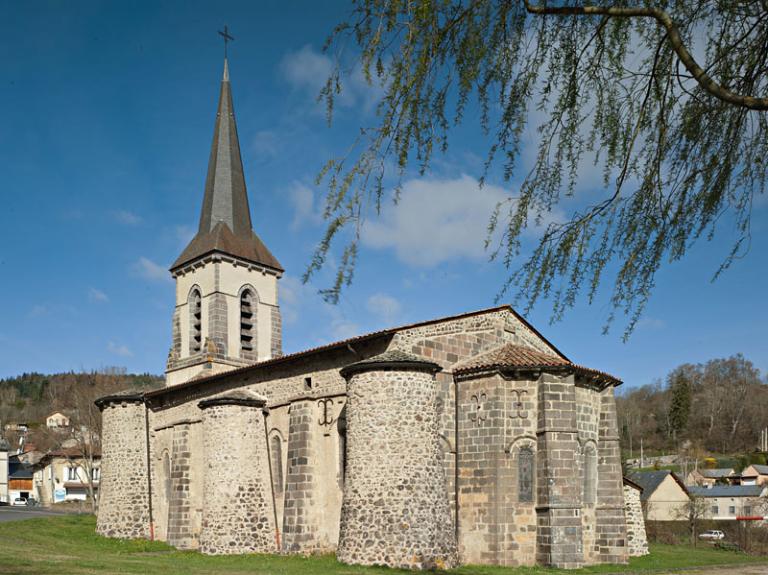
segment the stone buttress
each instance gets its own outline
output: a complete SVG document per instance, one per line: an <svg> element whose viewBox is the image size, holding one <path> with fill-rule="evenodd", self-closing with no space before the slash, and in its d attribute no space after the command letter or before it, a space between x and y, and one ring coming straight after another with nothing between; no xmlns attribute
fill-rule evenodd
<svg viewBox="0 0 768 575"><path fill-rule="evenodd" d="M204 502L199 548L205 554L274 553L278 551L278 536L275 526L276 519L263 409L266 404L265 398L247 390L239 390L220 394L199 402L203 417L204 450L206 461L204 472Z"/></svg>
<svg viewBox="0 0 768 575"><path fill-rule="evenodd" d="M543 373L539 381L538 400L537 461L537 563L560 568L579 568L584 562L581 510L581 486L577 472L579 447L576 417L575 380L573 375L561 376Z"/></svg>
<svg viewBox="0 0 768 575"><path fill-rule="evenodd" d="M102 414L102 445L103 455L101 464L100 495L96 532L101 535L117 538L151 538L148 486L148 472L146 410L142 394L133 393L107 396L95 401Z"/></svg>
<svg viewBox="0 0 768 575"><path fill-rule="evenodd" d="M628 563L627 526L624 511L624 499L620 448L614 388L610 386L601 392L601 406L598 445L599 464L598 473L596 519L596 550L600 563Z"/></svg>
<svg viewBox="0 0 768 575"><path fill-rule="evenodd" d="M347 380L347 471L341 515L340 535L337 557L342 563L424 569L454 567L457 563L457 545L448 501L445 494L445 480L439 441L436 372L440 366L399 351L390 351L344 368L341 373Z"/></svg>
<svg viewBox="0 0 768 575"><path fill-rule="evenodd" d="M627 541L628 553L630 557L641 556L649 554L645 523L642 509L641 498L642 488L638 485L625 478L623 487L624 495L625 515L627 531Z"/></svg>

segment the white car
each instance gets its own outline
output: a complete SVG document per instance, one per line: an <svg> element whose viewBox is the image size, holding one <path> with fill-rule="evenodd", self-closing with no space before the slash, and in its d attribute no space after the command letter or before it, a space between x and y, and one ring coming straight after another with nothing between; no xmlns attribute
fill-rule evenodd
<svg viewBox="0 0 768 575"><path fill-rule="evenodd" d="M27 504L27 500L21 497L17 497L13 499L12 504L14 506L26 506Z"/></svg>
<svg viewBox="0 0 768 575"><path fill-rule="evenodd" d="M699 537L700 539L713 540L721 540L725 538L725 536L723 532L719 530L709 530L700 534Z"/></svg>

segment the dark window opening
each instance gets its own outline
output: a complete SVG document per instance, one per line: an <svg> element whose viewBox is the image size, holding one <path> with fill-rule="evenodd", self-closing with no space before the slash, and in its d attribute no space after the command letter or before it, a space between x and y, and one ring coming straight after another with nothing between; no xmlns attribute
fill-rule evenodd
<svg viewBox="0 0 768 575"><path fill-rule="evenodd" d="M534 454L531 448L526 447L519 449L518 458L518 502L533 502L534 498L534 477L535 471L534 458Z"/></svg>
<svg viewBox="0 0 768 575"><path fill-rule="evenodd" d="M190 303L191 337L190 348L192 353L197 353L201 351L202 347L202 317L201 296L199 290L194 290L190 297Z"/></svg>
<svg viewBox="0 0 768 575"><path fill-rule="evenodd" d="M241 350L248 352L254 351L254 316L255 312L254 305L254 299L251 290L246 289L241 293L240 302L240 340Z"/></svg>
<svg viewBox="0 0 768 575"><path fill-rule="evenodd" d="M309 392L312 388L312 378L310 377L305 377L304 380L304 390Z"/></svg>

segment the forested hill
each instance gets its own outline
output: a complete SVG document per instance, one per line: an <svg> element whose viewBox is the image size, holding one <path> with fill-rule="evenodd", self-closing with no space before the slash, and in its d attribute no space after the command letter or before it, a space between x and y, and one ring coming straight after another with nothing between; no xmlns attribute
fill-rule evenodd
<svg viewBox="0 0 768 575"><path fill-rule="evenodd" d="M700 453L706 452L729 454L752 451L759 447L760 431L768 425L768 381L749 360L739 354L725 359L714 359L702 364L684 364L671 371L665 379L641 387L621 388L617 401L622 447L626 455L631 449L635 457L639 454L641 438L647 454L654 451Z"/></svg>
<svg viewBox="0 0 768 575"><path fill-rule="evenodd" d="M124 368L108 368L97 371L77 373L73 372L48 375L37 373L22 374L16 377L0 379L0 424L15 423L43 424L46 417L55 411L68 412L82 396L93 397L134 388L141 390L162 387L164 379L160 376L149 374L127 374Z"/></svg>

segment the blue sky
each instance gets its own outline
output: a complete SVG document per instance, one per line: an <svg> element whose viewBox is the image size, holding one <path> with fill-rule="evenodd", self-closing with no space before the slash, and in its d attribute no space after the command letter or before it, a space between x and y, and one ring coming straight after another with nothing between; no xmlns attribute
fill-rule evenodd
<svg viewBox="0 0 768 575"><path fill-rule="evenodd" d="M492 306L505 270L488 262L482 246L489 207L511 187L493 178L480 194L474 189L487 143L470 128L424 179L407 181L401 208L389 209L364 232L362 259L354 283L336 307L324 304L315 291L325 283L304 286L298 281L323 230L318 210L322 191L312 184L323 161L346 150L362 124L371 125L374 93L354 78L339 104L336 120L330 129L314 97L331 63L319 50L331 28L346 15L347 3L163 2L4 2L0 29L0 109L4 110L0 133L0 294L7 307L0 317L0 376L121 365L132 371L162 373L170 341L173 285L166 270L197 227L222 65L222 45L215 31L227 23L236 39L229 54L234 100L255 229L288 271L281 282L286 353L375 329ZM696 362L741 352L766 371L766 293L767 205L763 198L754 209L751 252L715 283L709 283L733 236L726 223L716 242L701 242L685 260L663 269L644 318L628 343L622 343L620 323L605 337L600 331L610 309L604 296L592 306L581 304L560 323L549 326L546 302L527 317L574 361L619 375L630 385L649 383L682 362ZM595 181L594 174L584 173L584 187Z"/></svg>

